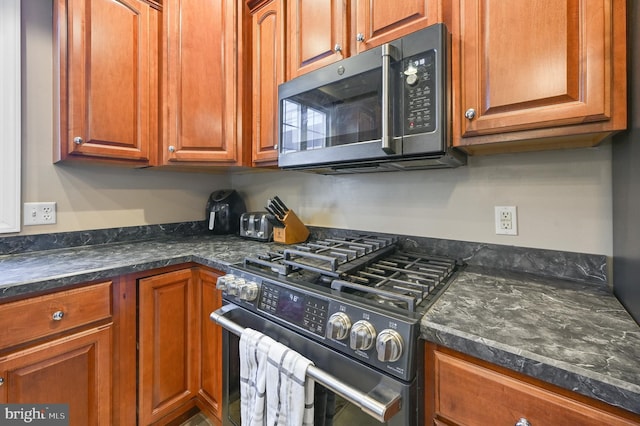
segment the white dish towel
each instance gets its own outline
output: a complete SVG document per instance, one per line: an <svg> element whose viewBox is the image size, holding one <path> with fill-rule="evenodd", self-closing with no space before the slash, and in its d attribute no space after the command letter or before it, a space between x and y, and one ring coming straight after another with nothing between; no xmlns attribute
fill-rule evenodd
<svg viewBox="0 0 640 426"><path fill-rule="evenodd" d="M243 426L262 426L266 424L265 405L266 386L268 357L269 348L276 342L272 339L259 332L252 329L246 328L240 336L239 350L240 362L241 422Z"/></svg>
<svg viewBox="0 0 640 426"><path fill-rule="evenodd" d="M276 342L269 348L267 372L267 426L313 426L314 416L314 380L306 376L307 368L312 365L311 361L280 343Z"/></svg>
<svg viewBox="0 0 640 426"><path fill-rule="evenodd" d="M245 329L240 338L240 380L241 402L241 421L243 426L312 426L314 409L314 381L306 377L307 367L313 363L296 352L255 330Z"/></svg>

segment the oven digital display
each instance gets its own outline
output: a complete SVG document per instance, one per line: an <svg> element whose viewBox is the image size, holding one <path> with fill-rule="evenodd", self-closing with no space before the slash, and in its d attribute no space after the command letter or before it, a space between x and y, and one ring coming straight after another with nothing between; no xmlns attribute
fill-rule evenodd
<svg viewBox="0 0 640 426"><path fill-rule="evenodd" d="M304 317L305 307L305 297L287 290L281 290L278 302L276 313L280 315L285 319L293 322L297 324L301 323Z"/></svg>
<svg viewBox="0 0 640 426"><path fill-rule="evenodd" d="M258 305L258 309L262 310L283 320L303 328L320 336L324 336L325 332L325 326L328 309L328 302L314 297L310 295L305 295L295 291L267 284L263 284L262 291Z"/></svg>

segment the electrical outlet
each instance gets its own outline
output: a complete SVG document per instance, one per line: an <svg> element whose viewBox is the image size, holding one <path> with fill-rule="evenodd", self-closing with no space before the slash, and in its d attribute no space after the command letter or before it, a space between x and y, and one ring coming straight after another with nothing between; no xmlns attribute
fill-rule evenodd
<svg viewBox="0 0 640 426"><path fill-rule="evenodd" d="M518 235L517 226L517 213L516 206L495 206L495 230L496 234L507 235Z"/></svg>
<svg viewBox="0 0 640 426"><path fill-rule="evenodd" d="M42 202L38 203L24 203L24 226L36 225L55 224L57 220L56 217L56 202Z"/></svg>

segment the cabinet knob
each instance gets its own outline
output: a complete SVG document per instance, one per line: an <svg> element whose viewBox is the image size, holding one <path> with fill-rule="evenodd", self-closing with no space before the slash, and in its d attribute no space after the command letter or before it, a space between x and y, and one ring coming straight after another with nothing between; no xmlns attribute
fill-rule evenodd
<svg viewBox="0 0 640 426"><path fill-rule="evenodd" d="M342 48L340 44L338 43L336 43L334 47L334 49L336 53L340 53L342 50Z"/></svg>
<svg viewBox="0 0 640 426"><path fill-rule="evenodd" d="M170 146L169 145L168 150L170 153L174 153L176 150L175 146Z"/></svg>
<svg viewBox="0 0 640 426"><path fill-rule="evenodd" d="M64 312L62 311L57 311L52 314L52 320L57 321L58 321L62 320L64 316Z"/></svg>
<svg viewBox="0 0 640 426"><path fill-rule="evenodd" d="M357 41L360 42L364 42L365 38L364 34L362 33L357 33L356 38Z"/></svg>
<svg viewBox="0 0 640 426"><path fill-rule="evenodd" d="M523 417L524 418L520 418L515 424L515 426L531 426L531 424L527 419Z"/></svg>
<svg viewBox="0 0 640 426"><path fill-rule="evenodd" d="M469 120L475 119L476 113L475 109L471 108L465 112L465 117Z"/></svg>
<svg viewBox="0 0 640 426"><path fill-rule="evenodd" d="M74 136L73 142L78 145L82 144L83 142L83 141L82 137L76 136L75 138Z"/></svg>
<svg viewBox="0 0 640 426"><path fill-rule="evenodd" d="M4 383L4 378L0 377L0 385L1 387Z"/></svg>

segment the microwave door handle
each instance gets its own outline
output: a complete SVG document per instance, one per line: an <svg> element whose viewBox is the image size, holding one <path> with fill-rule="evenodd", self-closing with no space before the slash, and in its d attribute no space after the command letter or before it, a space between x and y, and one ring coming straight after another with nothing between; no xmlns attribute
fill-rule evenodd
<svg viewBox="0 0 640 426"><path fill-rule="evenodd" d="M390 100L391 60L395 52L395 47L388 43L382 44L382 124L381 147L384 152L388 154L396 154L391 144L392 136L391 138L392 120Z"/></svg>

